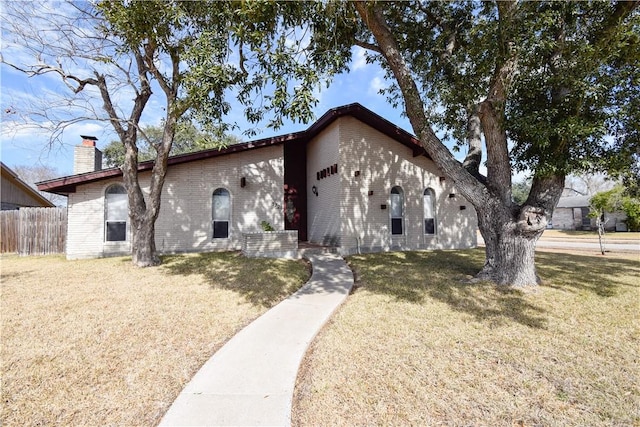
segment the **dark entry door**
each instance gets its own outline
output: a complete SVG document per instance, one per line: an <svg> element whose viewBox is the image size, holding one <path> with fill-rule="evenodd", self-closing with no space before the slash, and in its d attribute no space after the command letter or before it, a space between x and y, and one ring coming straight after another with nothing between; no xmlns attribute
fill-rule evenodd
<svg viewBox="0 0 640 427"><path fill-rule="evenodd" d="M302 141L291 141L284 144L284 196L283 205L285 230L298 230L298 241L307 241L307 204L306 181L306 144Z"/></svg>
<svg viewBox="0 0 640 427"><path fill-rule="evenodd" d="M284 194L285 197L284 204L285 230L298 230L298 236L300 241L307 241L306 232L306 223L303 228L302 214L305 210L306 205L306 196L303 200L300 196L300 191L296 188L291 186L285 185Z"/></svg>

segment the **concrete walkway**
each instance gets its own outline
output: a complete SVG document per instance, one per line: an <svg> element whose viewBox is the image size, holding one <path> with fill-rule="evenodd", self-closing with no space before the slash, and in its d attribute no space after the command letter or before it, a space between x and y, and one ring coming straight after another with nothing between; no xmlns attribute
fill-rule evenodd
<svg viewBox="0 0 640 427"><path fill-rule="evenodd" d="M353 284L353 275L342 258L332 254L308 255L313 268L312 277L300 290L268 311L237 334L207 361L187 385L162 419L160 426L219 426L223 425L246 426L290 426L292 399L298 368L311 341L340 304L345 300Z"/></svg>

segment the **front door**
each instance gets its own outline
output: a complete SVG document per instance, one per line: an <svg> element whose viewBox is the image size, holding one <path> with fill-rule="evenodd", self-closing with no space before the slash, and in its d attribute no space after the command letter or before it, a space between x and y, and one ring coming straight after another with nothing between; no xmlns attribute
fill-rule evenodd
<svg viewBox="0 0 640 427"><path fill-rule="evenodd" d="M291 141L284 144L284 192L283 209L285 230L297 230L299 241L307 241L307 221L306 217L307 207L306 178L306 145L301 141Z"/></svg>

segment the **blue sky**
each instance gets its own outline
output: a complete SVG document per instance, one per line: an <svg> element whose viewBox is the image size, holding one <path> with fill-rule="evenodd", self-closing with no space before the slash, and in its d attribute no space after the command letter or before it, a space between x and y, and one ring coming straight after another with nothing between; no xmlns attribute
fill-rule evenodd
<svg viewBox="0 0 640 427"><path fill-rule="evenodd" d="M70 125L64 132L59 143L49 146L51 132L19 124L5 111L9 108L20 109L25 100L35 99L43 104L44 109L53 109L59 107L63 101L56 95L66 96L72 92L61 83L59 78L53 75L30 77L4 64L0 64L0 92L2 108L2 120L0 158L9 166L42 164L55 167L61 175L70 175L73 171L73 147L81 142L80 135L92 135L98 137L98 147L102 148L112 140L117 139L113 130L108 123L92 120L86 120ZM376 65L366 63L362 49L354 47L354 55L350 73L337 76L329 88L319 92L319 103L315 109L316 119L331 108L357 102L411 133L409 122L398 109L393 109L378 91L389 83L384 80L384 72ZM266 122L261 125L263 132L250 139L256 139L298 131L305 129L311 124L293 124L286 121L285 126L276 131L265 128ZM160 99L149 102L143 121L147 124L158 124L162 115ZM231 111L230 120L238 122L240 130L236 132L240 136L241 130L249 127L239 108ZM153 96L161 97L158 89ZM9 56L5 54L5 59L10 60Z"/></svg>

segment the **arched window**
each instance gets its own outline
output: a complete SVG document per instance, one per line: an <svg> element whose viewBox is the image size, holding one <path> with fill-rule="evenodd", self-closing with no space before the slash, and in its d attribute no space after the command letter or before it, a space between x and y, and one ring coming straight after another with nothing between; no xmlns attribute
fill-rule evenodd
<svg viewBox="0 0 640 427"><path fill-rule="evenodd" d="M128 206L128 198L125 188L121 185L115 185L108 187L105 193L105 237L106 241L127 241Z"/></svg>
<svg viewBox="0 0 640 427"><path fill-rule="evenodd" d="M433 189L429 188L424 190L423 196L424 216L424 233L427 235L432 235L436 234L435 206L435 193Z"/></svg>
<svg viewBox="0 0 640 427"><path fill-rule="evenodd" d="M391 225L391 229L392 235L402 235L404 227L404 194L402 188L398 186L394 186L391 190L390 197L390 205Z"/></svg>
<svg viewBox="0 0 640 427"><path fill-rule="evenodd" d="M230 195L227 189L219 188L213 192L212 214L213 226L213 238L228 238L229 232L230 206Z"/></svg>

